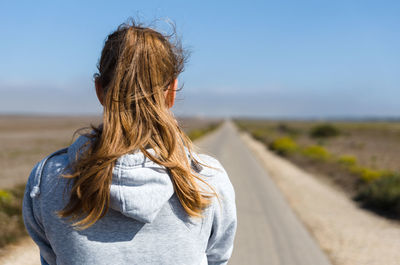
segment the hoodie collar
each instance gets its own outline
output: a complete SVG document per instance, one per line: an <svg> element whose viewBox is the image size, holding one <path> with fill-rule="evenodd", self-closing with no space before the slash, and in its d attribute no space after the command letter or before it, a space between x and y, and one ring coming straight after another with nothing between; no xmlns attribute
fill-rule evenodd
<svg viewBox="0 0 400 265"><path fill-rule="evenodd" d="M171 197L174 193L174 187L166 168L154 162L148 158L139 150L135 152L123 155L117 160L113 170L112 181L110 189L110 207L126 216L145 223L151 223L155 218L165 204ZM68 148L68 155L70 162L74 162L84 150L83 145L91 139L82 135ZM196 164L192 161L192 166L195 171L201 170L201 166ZM155 155L155 151L151 148L147 149L150 154ZM190 157L187 152L188 158Z"/></svg>

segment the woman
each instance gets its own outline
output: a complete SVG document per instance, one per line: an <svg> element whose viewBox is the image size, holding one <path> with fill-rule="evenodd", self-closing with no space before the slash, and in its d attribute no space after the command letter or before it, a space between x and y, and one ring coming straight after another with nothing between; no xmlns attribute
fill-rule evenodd
<svg viewBox="0 0 400 265"><path fill-rule="evenodd" d="M174 103L177 86L177 77L183 70L185 54L178 41L172 42L171 36L165 36L155 30L132 23L122 25L107 37L98 65L99 73L95 75L95 86L98 98L103 107L103 123L98 127L93 126L91 131L78 137L73 144L50 155L38 163L32 171L27 184L23 204L23 216L27 230L40 249L42 264L208 264L227 264L232 252L236 226L235 193L226 171L216 159L210 156L193 152L191 142L179 127L170 109Z"/></svg>

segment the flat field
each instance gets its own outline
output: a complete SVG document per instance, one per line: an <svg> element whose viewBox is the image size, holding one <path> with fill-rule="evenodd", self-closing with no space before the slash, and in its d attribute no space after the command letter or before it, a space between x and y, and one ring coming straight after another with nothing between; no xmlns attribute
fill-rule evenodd
<svg viewBox="0 0 400 265"><path fill-rule="evenodd" d="M34 165L47 155L61 148L66 147L72 143L74 139L74 133L77 129L90 126L90 124L97 125L101 123L101 117L91 116L74 117L19 116L14 116L10 115L4 116L0 116L0 166L2 170L0 172L0 189L12 187L17 184L24 183ZM194 129L202 129L219 120L192 118L178 118L179 123L184 131L188 132Z"/></svg>
<svg viewBox="0 0 400 265"><path fill-rule="evenodd" d="M347 155L356 157L359 164L372 169L379 170L388 170L400 172L400 122L389 122L385 121L379 122L351 121L336 121L332 122L310 121L283 121L261 120L238 120L239 125L259 134L264 136L266 141L270 142L280 137L288 136L294 139L299 146L320 145L327 149L331 153L338 156ZM339 134L334 137L316 138L310 137L312 128L322 124L330 124L339 130Z"/></svg>

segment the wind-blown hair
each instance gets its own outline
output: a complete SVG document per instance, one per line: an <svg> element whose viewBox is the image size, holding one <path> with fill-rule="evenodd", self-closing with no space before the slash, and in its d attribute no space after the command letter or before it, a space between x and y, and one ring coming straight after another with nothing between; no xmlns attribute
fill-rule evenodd
<svg viewBox="0 0 400 265"><path fill-rule="evenodd" d="M165 166L173 183L176 194L187 214L193 217L202 217L202 212L211 202L211 198L217 195L214 189L192 170L185 148L196 163L207 166L201 163L192 156L193 143L180 128L176 119L168 107L164 93L183 70L187 55L178 38L171 39L176 33L169 35L164 35L149 27L144 27L132 21L122 24L107 37L97 67L99 72L93 76L101 86L104 93L104 102L103 123L97 127L92 125L92 132L87 135L91 140L86 149L80 157L72 166L72 173L62 175L66 178L73 180L69 201L63 210L58 212L60 217L68 217L74 222L73 226L83 229L89 227L105 215L110 204L110 187L112 180L112 173L116 160L121 156L139 149L146 157L159 164ZM206 191L197 184L196 179L212 188L212 192ZM148 152L146 148L152 148L155 152L154 156Z"/></svg>

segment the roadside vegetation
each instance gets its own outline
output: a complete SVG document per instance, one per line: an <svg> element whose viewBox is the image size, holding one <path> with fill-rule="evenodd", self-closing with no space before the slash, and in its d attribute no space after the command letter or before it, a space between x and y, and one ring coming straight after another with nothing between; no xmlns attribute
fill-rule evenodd
<svg viewBox="0 0 400 265"><path fill-rule="evenodd" d="M245 130L271 150L295 163L318 176L325 176L342 189L362 206L387 217L400 219L400 158L398 154L400 150L400 122L341 122L291 121L241 120L236 119L235 122L241 130Z"/></svg>
<svg viewBox="0 0 400 265"><path fill-rule="evenodd" d="M0 175L0 249L9 244L14 242L23 237L27 236L22 217L22 203L25 187L25 181L31 169L35 163L49 153L70 144L71 136L75 129L82 127L89 123L92 119L87 120L70 118L58 118L56 122L54 118L32 118L34 122L29 123L30 118L14 118L0 117L0 120L4 121L0 127L0 147L2 147L2 152L0 153L1 161L9 174L15 175L24 174L25 180L16 180L13 185L2 183L3 179ZM189 118L179 119L179 122L185 132L189 137L193 141L216 129L221 124L222 120L213 120ZM15 163L15 160L25 162L26 166L22 168L21 164ZM20 174L21 168L26 170Z"/></svg>
<svg viewBox="0 0 400 265"><path fill-rule="evenodd" d="M0 248L10 243L15 242L19 238L26 235L21 213L22 207L22 200L24 192L25 185L19 185L13 188L0 190Z"/></svg>
<svg viewBox="0 0 400 265"><path fill-rule="evenodd" d="M187 134L189 138L193 141L194 141L202 137L208 133L215 130L219 126L221 122L214 122L202 128L195 129L189 130Z"/></svg>

